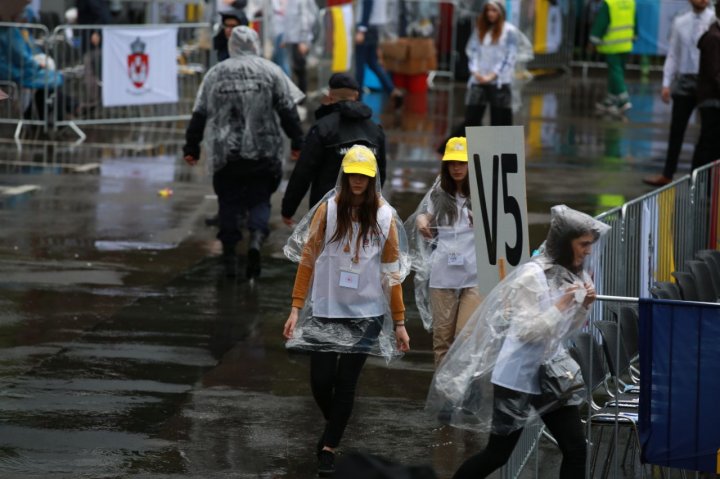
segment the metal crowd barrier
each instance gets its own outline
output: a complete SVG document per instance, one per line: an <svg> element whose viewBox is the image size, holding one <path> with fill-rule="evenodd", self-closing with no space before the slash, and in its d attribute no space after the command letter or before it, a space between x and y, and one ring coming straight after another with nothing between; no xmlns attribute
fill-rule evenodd
<svg viewBox="0 0 720 479"><path fill-rule="evenodd" d="M691 175L687 175L665 186L633 200L620 207L602 214L597 218L613 227L606 244L602 260L596 269L602 275L601 286L604 294L623 296L647 297L654 281L672 281L671 273L684 267L685 262L694 258L697 251L708 248L717 249L718 204L720 193L720 160L695 170Z"/></svg>
<svg viewBox="0 0 720 479"><path fill-rule="evenodd" d="M210 51L202 46L199 39L210 31L210 25L206 23L162 25L162 27L170 26L178 29L178 50L167 54L176 54L178 59L178 79L179 99L178 103L106 107L102 106L102 61L101 48L97 45L93 45L92 35L98 31L98 26L86 25L60 25L52 32L52 53L58 68L65 76L64 95L53 110L54 128L70 127L82 138L86 137L80 127L142 122L153 122L186 120L190 118L195 97L205 72L209 66ZM146 25L123 25L122 28L133 29L141 29L151 27ZM66 33L69 29L74 33L70 42ZM72 114L61 116L61 112L73 110Z"/></svg>
<svg viewBox="0 0 720 479"><path fill-rule="evenodd" d="M48 115L48 98L53 95L59 85L60 80L55 81L53 73L48 73L53 69L50 63L45 64L47 57L45 48L49 33L47 27L39 24L0 22L0 88L8 94L9 98L0 104L0 124L7 124L15 126L14 138L18 140L24 125L32 125L46 128Z"/></svg>

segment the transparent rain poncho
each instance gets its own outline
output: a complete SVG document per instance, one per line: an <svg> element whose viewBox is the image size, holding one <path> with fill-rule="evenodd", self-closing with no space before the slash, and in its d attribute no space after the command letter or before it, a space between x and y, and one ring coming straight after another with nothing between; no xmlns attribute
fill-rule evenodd
<svg viewBox="0 0 720 479"><path fill-rule="evenodd" d="M477 273L471 205L470 198L451 194L442 188L438 177L415 211L405 222L405 228L410 248L411 267L414 272L414 286L416 303L423 325L427 331L432 331L432 313L429 301L429 288L458 289L477 286ZM430 232L430 238L423 235L420 229L424 224Z"/></svg>
<svg viewBox="0 0 720 479"><path fill-rule="evenodd" d="M456 427L505 435L523 427L540 416L564 405L576 405L582 403L585 387L565 400L540 391L540 367L545 361L568 354L564 344L569 337L586 323L588 312L582 304L586 293L585 284L592 284L592 274L588 267L591 257L586 257L581 269L575 273L560 264L571 264L572 253L571 240L589 232L598 239L593 246L592 256L601 251L601 238L610 227L584 214L562 205L552 207L550 232L539 254L514 270L489 293L458 336L434 375L425 407L441 420Z"/></svg>
<svg viewBox="0 0 720 479"><path fill-rule="evenodd" d="M391 307L391 296L402 295L401 284L409 272L408 244L402 222L396 212L382 196L378 174L372 179L380 202L376 216L381 236L371 235L367 239L357 243L358 223L353 222L353 240L330 241L335 229L336 198L339 194L344 173L341 171L334 189L328 192L299 222L284 247L285 256L298 265L298 276L304 268L311 275L304 305L300 312L293 336L286 344L287 349L347 353L365 353L384 357L388 361L402 354L396 346ZM354 282L353 288L341 287L340 281ZM358 263L351 262L354 256Z"/></svg>
<svg viewBox="0 0 720 479"><path fill-rule="evenodd" d="M207 117L204 139L204 149L214 172L222 169L230 157L248 159L279 160L283 147L281 127L284 118L296 117L295 104L303 99L304 95L278 66L260 56L260 43L256 32L248 27L235 27L228 41L230 58L213 66L206 74L196 96L193 113L200 113Z"/></svg>

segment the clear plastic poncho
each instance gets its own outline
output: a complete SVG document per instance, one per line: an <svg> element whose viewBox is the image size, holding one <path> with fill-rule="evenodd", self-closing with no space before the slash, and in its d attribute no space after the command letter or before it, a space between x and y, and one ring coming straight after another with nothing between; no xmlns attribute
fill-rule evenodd
<svg viewBox="0 0 720 479"><path fill-rule="evenodd" d="M423 325L427 331L432 331L433 321L429 298L429 288L458 289L477 286L477 272L472 214L470 198L448 193L442 188L438 177L415 211L405 222L405 229L410 247L411 268L414 272L414 287L416 303ZM430 232L430 238L426 237L420 229L424 224Z"/></svg>
<svg viewBox="0 0 720 479"><path fill-rule="evenodd" d="M277 65L260 56L260 42L256 32L248 27L235 27L228 41L230 58L213 66L204 77L194 102L193 113L202 113L207 119L203 145L213 171L218 171L224 167L231 156L247 159L270 159L279 161L283 149L282 118L288 121L295 119L299 122L295 105L304 98L303 94Z"/></svg>
<svg viewBox="0 0 720 479"><path fill-rule="evenodd" d="M293 336L286 344L287 349L347 353L364 353L383 357L388 361L402 355L396 344L391 309L391 295L402 295L401 284L410 270L408 244L402 222L396 212L382 196L379 175L373 179L379 200L377 218L381 233L380 237L372 235L361 245L355 241L358 234L358 223L353 223L353 241L329 241L335 231L333 213L336 209L336 197L340 191L343 174L341 170L334 189L329 191L299 222L284 247L285 257L298 264L298 275L303 269L310 268L312 272L304 305L300 312ZM351 288L340 287L339 282L348 280L353 283ZM358 264L353 264L351 259L356 253L359 257Z"/></svg>
<svg viewBox="0 0 720 479"><path fill-rule="evenodd" d="M601 251L601 237L609 230L608 226L585 214L561 205L552 208L550 232L539 254L514 270L492 290L470 319L435 372L425 407L443 422L460 428L506 435L525 426L544 414L565 405L576 405L582 403L585 387L566 400L540 392L540 367L546 360L567 354L564 342L587 321L588 312L582 304L586 291L584 284L592 284L592 275L587 266L590 258L586 257L581 270L574 273L559 263L568 264L572 257L571 240L589 232L598 238L592 248L594 256Z"/></svg>

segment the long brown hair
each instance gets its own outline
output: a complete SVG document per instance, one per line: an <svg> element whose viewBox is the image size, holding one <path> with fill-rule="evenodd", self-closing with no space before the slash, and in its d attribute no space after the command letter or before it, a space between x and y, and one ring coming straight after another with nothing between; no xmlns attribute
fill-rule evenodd
<svg viewBox="0 0 720 479"><path fill-rule="evenodd" d="M436 210L435 216L437 225L442 226L449 226L454 224L457 219L457 209L455 197L458 192L457 184L450 174L449 169L449 161L443 161L441 166L440 183L440 189L435 189L431 194L431 198ZM470 198L469 173L468 173L461 184L459 191L461 195L468 199Z"/></svg>
<svg viewBox="0 0 720 479"><path fill-rule="evenodd" d="M362 202L357 206L356 213L356 220L359 224L359 232L355 251L359 251L359 245L371 235L375 235L380 236L381 232L377 220L377 211L379 207L379 199L376 192L375 179L369 177L368 185L363 195ZM341 243L346 240L349 242L352 236L353 228L352 224L353 222L353 194L349 182L349 175L342 173L340 193L337 196L337 214L336 229L329 242L336 242Z"/></svg>
<svg viewBox="0 0 720 479"><path fill-rule="evenodd" d="M490 3L486 3L481 14L477 17L476 22L479 38L481 45L487 31L491 31L492 44L497 44L501 36L505 19L502 9L496 5L492 5L499 10L499 15L497 21L492 24L489 23L486 17Z"/></svg>

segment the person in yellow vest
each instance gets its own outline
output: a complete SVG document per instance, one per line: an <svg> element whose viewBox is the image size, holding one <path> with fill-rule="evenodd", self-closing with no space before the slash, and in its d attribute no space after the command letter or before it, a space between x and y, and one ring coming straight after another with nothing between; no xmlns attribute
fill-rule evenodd
<svg viewBox="0 0 720 479"><path fill-rule="evenodd" d="M624 78L626 57L632 50L637 28L635 0L604 0L597 13L590 32L590 42L596 47L597 51L605 56L608 72L608 93L605 99L600 103L596 104L598 111L614 114L620 114L632 108Z"/></svg>

